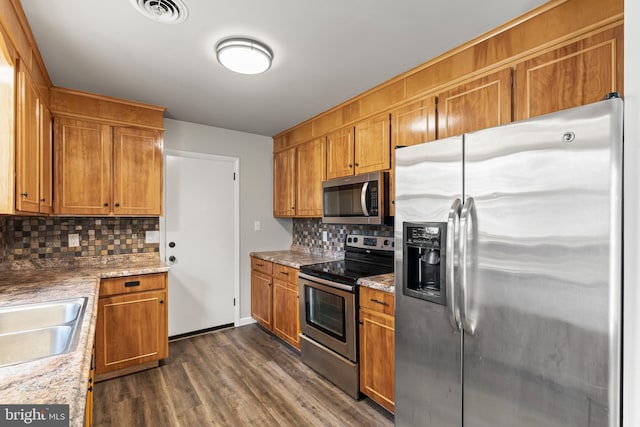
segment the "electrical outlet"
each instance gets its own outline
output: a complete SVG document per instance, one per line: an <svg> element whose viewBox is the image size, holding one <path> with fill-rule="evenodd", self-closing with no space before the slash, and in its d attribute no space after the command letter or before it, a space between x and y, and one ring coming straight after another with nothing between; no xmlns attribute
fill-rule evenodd
<svg viewBox="0 0 640 427"><path fill-rule="evenodd" d="M145 234L145 242L146 244L159 243L159 231L146 231Z"/></svg>
<svg viewBox="0 0 640 427"><path fill-rule="evenodd" d="M322 241L325 242L328 240L327 231L322 231Z"/></svg>
<svg viewBox="0 0 640 427"><path fill-rule="evenodd" d="M80 243L79 234L75 233L73 234L68 234L68 247L79 247L80 245Z"/></svg>

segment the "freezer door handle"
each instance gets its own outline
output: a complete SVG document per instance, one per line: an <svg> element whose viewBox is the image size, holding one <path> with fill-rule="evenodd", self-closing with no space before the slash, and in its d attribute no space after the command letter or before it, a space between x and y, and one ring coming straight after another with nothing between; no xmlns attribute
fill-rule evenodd
<svg viewBox="0 0 640 427"><path fill-rule="evenodd" d="M447 228L445 256L445 265L446 271L445 275L446 297L446 305L450 322L454 329L461 330L460 315L456 297L457 278L456 269L456 263L454 258L458 244L458 240L460 215L462 204L460 199L456 199L452 204L448 215Z"/></svg>
<svg viewBox="0 0 640 427"><path fill-rule="evenodd" d="M459 260L460 268L460 287L458 295L458 300L459 314L463 330L470 335L474 334L475 325L469 320L468 311L468 270L471 262L473 262L470 247L473 248L474 240L475 214L475 203L473 197L467 197L463 206L460 216Z"/></svg>

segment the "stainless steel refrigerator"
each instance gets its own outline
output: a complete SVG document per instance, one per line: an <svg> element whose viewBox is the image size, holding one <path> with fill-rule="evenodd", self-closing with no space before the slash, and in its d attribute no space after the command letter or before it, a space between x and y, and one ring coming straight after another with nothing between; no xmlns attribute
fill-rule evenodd
<svg viewBox="0 0 640 427"><path fill-rule="evenodd" d="M622 99L617 98L473 133L396 150L395 283L396 300L395 365L395 421L398 426L530 427L615 426L620 424L620 380L622 204Z"/></svg>

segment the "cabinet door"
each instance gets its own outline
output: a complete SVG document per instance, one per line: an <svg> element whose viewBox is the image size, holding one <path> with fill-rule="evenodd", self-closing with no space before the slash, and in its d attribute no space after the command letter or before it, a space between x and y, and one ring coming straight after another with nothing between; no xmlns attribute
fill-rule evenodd
<svg viewBox="0 0 640 427"><path fill-rule="evenodd" d="M552 50L516 65L516 119L518 120L578 106L602 100L605 95L613 91L623 92L623 26L618 26Z"/></svg>
<svg viewBox="0 0 640 427"><path fill-rule="evenodd" d="M96 375L149 362L162 359L168 357L168 340L167 317L166 290L136 293L103 298L99 298L98 317L96 325Z"/></svg>
<svg viewBox="0 0 640 427"><path fill-rule="evenodd" d="M265 327L270 330L272 329L272 277L253 271L251 278L251 313L253 318L259 322Z"/></svg>
<svg viewBox="0 0 640 427"><path fill-rule="evenodd" d="M55 165L54 172L55 214L66 214L107 215L111 210L111 187L112 143L110 126L95 122L65 118L56 118L54 122L54 151Z"/></svg>
<svg viewBox="0 0 640 427"><path fill-rule="evenodd" d="M505 69L486 76L465 82L446 91L438 94L438 139L444 138L512 122L512 96L511 69Z"/></svg>
<svg viewBox="0 0 640 427"><path fill-rule="evenodd" d="M394 320L392 316L376 313L366 310L360 310L360 391L391 412L394 412Z"/></svg>
<svg viewBox="0 0 640 427"><path fill-rule="evenodd" d="M299 312L298 287L290 283L278 279L274 279L273 284L273 332L281 338L298 349L300 348L299 337Z"/></svg>
<svg viewBox="0 0 640 427"><path fill-rule="evenodd" d="M113 213L117 215L151 215L160 216L162 212L163 155L161 134L157 131L145 129L114 127L113 132Z"/></svg>
<svg viewBox="0 0 640 427"><path fill-rule="evenodd" d="M295 147L274 153L274 216L279 217L289 217L295 215L295 173L296 149Z"/></svg>
<svg viewBox="0 0 640 427"><path fill-rule="evenodd" d="M17 132L16 139L16 210L30 212L39 212L39 153L40 113L40 99L36 88L22 62L18 62Z"/></svg>
<svg viewBox="0 0 640 427"><path fill-rule="evenodd" d="M322 182L326 176L326 161L325 138L319 138L314 140L300 145L296 147L296 216L318 217L322 217Z"/></svg>
<svg viewBox="0 0 640 427"><path fill-rule="evenodd" d="M53 158L52 135L52 119L50 111L44 104L40 104L40 133L39 164L39 212L47 214L53 213Z"/></svg>
<svg viewBox="0 0 640 427"><path fill-rule="evenodd" d="M13 50L12 44L5 38L4 33L0 30L0 69L5 77L0 79L0 108L2 120L0 120L0 214L11 214L15 212L15 128L16 90L15 59L17 55Z"/></svg>
<svg viewBox="0 0 640 427"><path fill-rule="evenodd" d="M328 134L326 139L327 161L327 179L330 179L345 176L349 176L354 174L354 129L351 127L347 127Z"/></svg>
<svg viewBox="0 0 640 427"><path fill-rule="evenodd" d="M395 212L394 208L395 190L395 150L400 147L414 145L436 139L436 99L433 95L420 101L414 102L396 109L391 112L391 154L392 170L390 174L389 194L392 202L390 205L390 214L393 216Z"/></svg>
<svg viewBox="0 0 640 427"><path fill-rule="evenodd" d="M359 123L355 127L355 174L390 169L390 121L389 114L385 113Z"/></svg>

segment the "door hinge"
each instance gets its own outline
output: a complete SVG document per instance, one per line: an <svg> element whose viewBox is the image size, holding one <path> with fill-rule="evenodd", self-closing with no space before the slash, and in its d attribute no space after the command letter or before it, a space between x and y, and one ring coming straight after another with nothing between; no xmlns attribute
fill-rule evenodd
<svg viewBox="0 0 640 427"><path fill-rule="evenodd" d="M233 301L233 306L236 306L236 298L234 298Z"/></svg>
<svg viewBox="0 0 640 427"><path fill-rule="evenodd" d="M236 174L234 171L233 175L233 179L235 182L236 178Z"/></svg>

